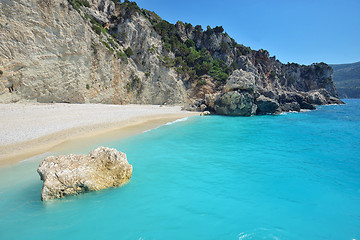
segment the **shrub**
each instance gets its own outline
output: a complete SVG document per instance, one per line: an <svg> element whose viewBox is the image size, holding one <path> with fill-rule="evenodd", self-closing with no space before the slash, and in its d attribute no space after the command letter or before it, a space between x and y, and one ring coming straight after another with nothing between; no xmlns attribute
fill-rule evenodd
<svg viewBox="0 0 360 240"><path fill-rule="evenodd" d="M199 63L195 66L195 70L198 76L200 76L208 73L212 67L213 65L212 63L208 62L201 62L203 63Z"/></svg>
<svg viewBox="0 0 360 240"><path fill-rule="evenodd" d="M228 73L226 72L231 72L224 62L221 60L216 60L213 66L209 72L209 75L213 77L216 80L222 83L225 83L228 77Z"/></svg>
<svg viewBox="0 0 360 240"><path fill-rule="evenodd" d="M0 69L0 75L4 74L3 73L2 69L1 71Z"/></svg>
<svg viewBox="0 0 360 240"><path fill-rule="evenodd" d="M108 40L108 44L109 42L111 46L114 47L115 47L115 44L112 38L108 37L107 40Z"/></svg>
<svg viewBox="0 0 360 240"><path fill-rule="evenodd" d="M211 75L215 78L214 79L222 83L225 83L229 76L224 72L217 72L213 75Z"/></svg>
<svg viewBox="0 0 360 240"><path fill-rule="evenodd" d="M193 47L195 47L195 42L191 39L187 39L185 42L185 44L188 48Z"/></svg>
<svg viewBox="0 0 360 240"><path fill-rule="evenodd" d="M86 0L76 0L76 2L77 2L81 5L86 7L90 7L90 5L88 1Z"/></svg>
<svg viewBox="0 0 360 240"><path fill-rule="evenodd" d="M92 25L92 27L96 34L97 33L99 35L101 35L101 33L104 33L105 36L108 32L107 30L102 27L102 26L97 23L96 23Z"/></svg>
<svg viewBox="0 0 360 240"><path fill-rule="evenodd" d="M146 17L151 23L153 25L161 21L161 19L155 12L144 9L142 9L142 15Z"/></svg>
<svg viewBox="0 0 360 240"><path fill-rule="evenodd" d="M202 86L206 84L206 81L204 80L200 80L197 82L197 86Z"/></svg>
<svg viewBox="0 0 360 240"><path fill-rule="evenodd" d="M224 41L223 40L220 44L220 48L222 52L230 52L231 50L229 44Z"/></svg>
<svg viewBox="0 0 360 240"><path fill-rule="evenodd" d="M127 64L128 63L127 56L126 54L120 51L119 50L116 54L116 57Z"/></svg>
<svg viewBox="0 0 360 240"><path fill-rule="evenodd" d="M114 49L110 47L108 43L104 41L102 41L102 42L108 49L109 50L112 52L114 52Z"/></svg>
<svg viewBox="0 0 360 240"><path fill-rule="evenodd" d="M191 48L190 50L185 44L182 43L180 44L179 45L174 47L177 54L183 57L184 57L188 56L191 52Z"/></svg>
<svg viewBox="0 0 360 240"><path fill-rule="evenodd" d="M230 66L232 69L233 70L239 69L239 67L236 61L233 61Z"/></svg>
<svg viewBox="0 0 360 240"><path fill-rule="evenodd" d="M171 58L167 56L165 56L163 60L166 66L171 67L173 67L175 63L175 61Z"/></svg>
<svg viewBox="0 0 360 240"><path fill-rule="evenodd" d="M125 87L128 93L131 91L132 87L131 83L129 82L128 82Z"/></svg>
<svg viewBox="0 0 360 240"><path fill-rule="evenodd" d="M129 57L131 56L134 55L133 50L132 51L131 47L127 47L129 48L125 49L125 51L124 51L128 58Z"/></svg>
<svg viewBox="0 0 360 240"><path fill-rule="evenodd" d="M236 50L238 55L246 55L251 52L251 48L245 46L240 44L237 44L236 46Z"/></svg>
<svg viewBox="0 0 360 240"><path fill-rule="evenodd" d="M224 30L222 26L217 26L212 30L216 33L222 33Z"/></svg>
<svg viewBox="0 0 360 240"><path fill-rule="evenodd" d="M121 4L122 7L125 11L125 18L128 18L136 12L140 12L138 13L142 14L142 11L141 10L136 3L137 2L133 2L126 0L125 0L123 4Z"/></svg>
<svg viewBox="0 0 360 240"><path fill-rule="evenodd" d="M132 81L127 83L125 87L128 93L133 90L137 90L137 93L140 93L141 92L143 87L142 86L140 78L133 72L132 73Z"/></svg>
<svg viewBox="0 0 360 240"><path fill-rule="evenodd" d="M275 78L276 74L275 71L271 70L270 74L269 75L270 78Z"/></svg>
<svg viewBox="0 0 360 240"><path fill-rule="evenodd" d="M166 38L167 37L169 38L174 35L176 30L175 25L172 24L164 20L161 20L160 22L155 25L154 26L155 31L162 36Z"/></svg>
<svg viewBox="0 0 360 240"><path fill-rule="evenodd" d="M165 50L170 51L171 51L171 44L167 42L167 43L164 44L164 46Z"/></svg>
<svg viewBox="0 0 360 240"><path fill-rule="evenodd" d="M88 1L86 0L68 0L68 1L74 8L75 9L79 12L80 12L80 10L81 6L88 7L90 7L90 5Z"/></svg>
<svg viewBox="0 0 360 240"><path fill-rule="evenodd" d="M188 31L192 29L193 29L193 27L191 23L185 23L185 29Z"/></svg>
<svg viewBox="0 0 360 240"><path fill-rule="evenodd" d="M93 25L92 27L96 34L100 35L102 31L101 32L101 28L97 25Z"/></svg>
<svg viewBox="0 0 360 240"><path fill-rule="evenodd" d="M195 27L195 31L200 32L204 31L203 30L201 26L202 25L196 25Z"/></svg>
<svg viewBox="0 0 360 240"><path fill-rule="evenodd" d="M90 89L90 85L88 84L86 84L86 89L89 90Z"/></svg>
<svg viewBox="0 0 360 240"><path fill-rule="evenodd" d="M149 52L155 53L156 49L155 51L155 48L152 47L147 50Z"/></svg>
<svg viewBox="0 0 360 240"><path fill-rule="evenodd" d="M138 84L140 84L140 79L137 75L133 75L133 83Z"/></svg>
<svg viewBox="0 0 360 240"><path fill-rule="evenodd" d="M178 56L178 57L175 58L175 65L179 66L179 64L180 66L183 62L182 58Z"/></svg>
<svg viewBox="0 0 360 240"><path fill-rule="evenodd" d="M196 63L199 58L201 57L199 51L198 53L195 49L191 48L190 50L190 54L185 58L185 62L186 62L188 66L192 67L195 66Z"/></svg>
<svg viewBox="0 0 360 240"><path fill-rule="evenodd" d="M145 72L145 76L148 77L150 76L150 72Z"/></svg>

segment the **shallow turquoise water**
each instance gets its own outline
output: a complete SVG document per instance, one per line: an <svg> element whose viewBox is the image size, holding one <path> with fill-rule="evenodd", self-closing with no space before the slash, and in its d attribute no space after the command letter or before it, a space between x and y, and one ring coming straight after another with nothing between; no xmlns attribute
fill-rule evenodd
<svg viewBox="0 0 360 240"><path fill-rule="evenodd" d="M15 167L0 170L0 239L214 239L299 239L303 240L334 239L360 239L360 100L348 100L345 106L324 106L315 111L300 113L291 113L275 116L260 116L245 118L215 116L205 117L194 117L158 128L134 137L102 144L127 153L129 162L134 166L132 181L125 186L44 203L40 201L41 184L36 169L40 158L25 162Z"/></svg>

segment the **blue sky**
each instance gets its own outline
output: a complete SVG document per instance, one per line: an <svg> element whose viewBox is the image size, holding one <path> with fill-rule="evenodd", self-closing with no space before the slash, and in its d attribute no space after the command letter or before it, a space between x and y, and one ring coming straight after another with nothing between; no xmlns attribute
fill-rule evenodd
<svg viewBox="0 0 360 240"><path fill-rule="evenodd" d="M222 25L226 32L239 43L249 46L253 49L265 49L269 51L271 56L276 56L282 63L293 62L304 64L310 64L314 62L325 62L330 64L341 63L350 63L360 61L360 0L344 0L340 1L330 0L234 0L215 1L211 0L204 1L188 0L174 1L164 0L136 0L139 6L155 12L165 20L175 24L179 20L196 25L201 25L205 30L207 25L213 27Z"/></svg>

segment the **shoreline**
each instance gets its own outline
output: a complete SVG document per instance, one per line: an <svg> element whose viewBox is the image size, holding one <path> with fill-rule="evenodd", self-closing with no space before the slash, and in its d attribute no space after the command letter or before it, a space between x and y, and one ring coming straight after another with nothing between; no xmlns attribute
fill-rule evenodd
<svg viewBox="0 0 360 240"><path fill-rule="evenodd" d="M176 120L192 116L196 116L200 114L196 112L181 111L180 106L170 107L163 107L151 105L124 105L114 106L112 104L109 110L114 115L123 117L116 121L109 121L109 118L101 118L94 121L99 123L88 124L80 121L80 126L70 127L65 124L60 131L53 131L59 128L59 124L52 127L50 122L47 123L50 127L39 124L37 128L28 128L29 121L35 121L31 117L24 121L19 121L24 124L16 130L19 132L26 131L31 134L31 131L35 132L39 137L22 141L18 139L9 144L0 144L0 168L9 167L29 158L48 152L57 151L71 150L104 142L132 136ZM0 106L3 111L4 107L10 111L14 111L14 108L19 107L31 108L64 107L72 109L72 105L56 104L29 104L25 105L9 104ZM85 110L94 113L93 107L100 106L88 104L83 106ZM69 116L60 111L59 116L51 116L60 118L60 123ZM75 123L76 119L68 119L67 123L71 122L72 124L79 125L79 121ZM37 132L38 128L44 128L49 131ZM26 119L27 113L23 112L19 114ZM1 126L0 133L2 133L7 126ZM47 115L49 111L45 109L42 114ZM82 105L74 105L75 108L82 108ZM11 114L5 121L11 121ZM83 120L86 114L77 118ZM114 108L120 111L114 114ZM6 142L8 140L3 140L0 143ZM104 113L103 107L100 113Z"/></svg>

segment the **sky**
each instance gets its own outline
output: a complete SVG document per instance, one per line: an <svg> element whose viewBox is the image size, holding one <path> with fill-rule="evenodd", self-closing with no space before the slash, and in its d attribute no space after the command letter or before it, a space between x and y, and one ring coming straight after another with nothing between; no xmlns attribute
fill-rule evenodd
<svg viewBox="0 0 360 240"><path fill-rule="evenodd" d="M194 25L201 25L205 30L208 25L212 27L223 26L226 32L239 43L256 50L261 49L267 49L271 56L276 56L282 63L293 62L301 64L310 64L316 62L324 62L331 64L351 63L360 61L360 0L224 0L220 1L210 0L183 0L179 1L159 0L135 0L140 7L156 12L163 19L175 24L178 20Z"/></svg>

